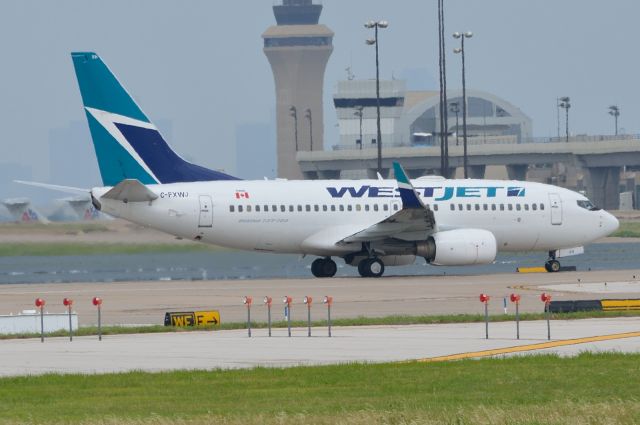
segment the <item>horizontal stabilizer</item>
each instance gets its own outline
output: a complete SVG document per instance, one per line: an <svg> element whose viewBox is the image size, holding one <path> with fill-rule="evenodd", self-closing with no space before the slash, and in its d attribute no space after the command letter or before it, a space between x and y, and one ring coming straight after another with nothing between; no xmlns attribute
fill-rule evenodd
<svg viewBox="0 0 640 425"><path fill-rule="evenodd" d="M37 187L39 187L56 191L72 194L82 194L86 195L91 191L88 189L73 187L57 185L35 182L18 180L14 180L15 183L17 183Z"/></svg>
<svg viewBox="0 0 640 425"><path fill-rule="evenodd" d="M122 201L126 203L131 202L150 202L158 198L158 195L149 189L139 181L135 179L125 179L107 192L100 198L105 199L113 199Z"/></svg>

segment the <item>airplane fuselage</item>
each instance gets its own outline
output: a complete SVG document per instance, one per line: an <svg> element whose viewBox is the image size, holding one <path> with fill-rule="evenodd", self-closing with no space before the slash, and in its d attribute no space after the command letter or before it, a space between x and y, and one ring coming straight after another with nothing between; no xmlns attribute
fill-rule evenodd
<svg viewBox="0 0 640 425"><path fill-rule="evenodd" d="M267 180L263 181L224 181L146 185L159 197L150 203L130 202L99 198L110 188L96 188L92 192L104 212L181 237L232 248L283 253L295 253L325 256L343 256L361 249L353 244L334 244L337 240L379 222L402 208L395 180L346 180L300 181ZM551 250L581 246L608 234L617 227L617 220L604 210L592 210L579 205L578 201L587 200L582 195L559 187L529 182L487 180L452 180L421 178L412 181L418 195L435 216L436 232L458 229L484 229L494 234L499 251ZM396 235L400 245L426 239L429 234ZM384 252L395 254L388 246ZM407 253L403 247L397 254Z"/></svg>

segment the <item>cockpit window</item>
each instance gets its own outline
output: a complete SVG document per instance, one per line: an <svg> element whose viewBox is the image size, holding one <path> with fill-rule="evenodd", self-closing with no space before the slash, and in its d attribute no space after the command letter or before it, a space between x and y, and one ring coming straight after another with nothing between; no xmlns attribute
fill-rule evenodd
<svg viewBox="0 0 640 425"><path fill-rule="evenodd" d="M596 207L591 201L587 200L578 200L577 203L579 207L592 211L600 210L600 208Z"/></svg>

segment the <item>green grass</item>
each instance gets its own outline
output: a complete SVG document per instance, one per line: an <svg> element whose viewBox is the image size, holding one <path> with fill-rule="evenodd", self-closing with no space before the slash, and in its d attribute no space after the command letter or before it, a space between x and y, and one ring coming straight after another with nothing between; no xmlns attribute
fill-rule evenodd
<svg viewBox="0 0 640 425"><path fill-rule="evenodd" d="M584 354L571 359L548 355L435 363L354 364L329 366L217 371L184 371L160 373L139 372L91 376L81 375L52 375L0 379L0 423L67 424L368 424L634 424L640 423L640 354Z"/></svg>
<svg viewBox="0 0 640 425"><path fill-rule="evenodd" d="M617 237L629 237L640 238L640 222L629 222L621 221L619 229L610 236Z"/></svg>
<svg viewBox="0 0 640 425"><path fill-rule="evenodd" d="M220 250L224 248L202 244L174 244L164 243L142 244L100 244L68 242L60 243L8 243L0 244L0 257L15 256L50 256L83 255L123 254L156 253L195 252L203 252Z"/></svg>
<svg viewBox="0 0 640 425"><path fill-rule="evenodd" d="M110 230L108 226L102 223L82 222L80 223L4 223L0 224L0 233L14 233L18 232L23 233L30 233L46 231L47 233L62 234L73 234L99 232L109 232Z"/></svg>
<svg viewBox="0 0 640 425"><path fill-rule="evenodd" d="M420 316L398 315L379 317L366 317L362 316L354 318L332 319L332 326L410 325L415 324L473 323L485 321L483 314L460 314L458 315L428 315ZM159 325L141 326L103 326L102 331L103 335L175 332L187 332L207 330L223 330L246 329L246 322L230 322L226 323L223 321L220 326L182 327L175 327ZM574 320L590 318L635 317L640 316L640 311L615 311L611 312L597 311L555 314L550 315L552 320ZM40 333L28 334L0 334L0 340L9 339L40 338ZM97 326L87 326L74 330L74 335L81 336L97 335ZM544 313L525 313L520 315L522 321L546 319ZM491 322L515 321L514 315L496 315L489 318ZM266 322L260 322L252 321L252 329L266 329L268 325ZM57 331L52 333L48 333L46 337L68 336L68 331ZM295 320L291 322L292 327L307 327L307 321ZM273 328L287 328L287 321L279 321L271 323ZM323 327L327 326L326 320L317 320L312 322L313 327Z"/></svg>

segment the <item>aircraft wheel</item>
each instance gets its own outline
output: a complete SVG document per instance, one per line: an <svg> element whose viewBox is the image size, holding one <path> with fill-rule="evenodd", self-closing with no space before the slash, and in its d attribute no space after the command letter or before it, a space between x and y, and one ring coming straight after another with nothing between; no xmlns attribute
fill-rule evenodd
<svg viewBox="0 0 640 425"><path fill-rule="evenodd" d="M316 277L321 278L328 277L332 277L336 274L337 270L337 266L335 262L330 258L322 259L324 258L318 258L312 262L311 268L312 274Z"/></svg>
<svg viewBox="0 0 640 425"><path fill-rule="evenodd" d="M545 269L549 272L556 272L560 271L561 266L559 261L555 260L550 260L545 263Z"/></svg>
<svg viewBox="0 0 640 425"><path fill-rule="evenodd" d="M381 260L377 258L371 259L365 259L361 261L358 267L360 275L364 277L381 277L384 273L385 268L384 264Z"/></svg>

